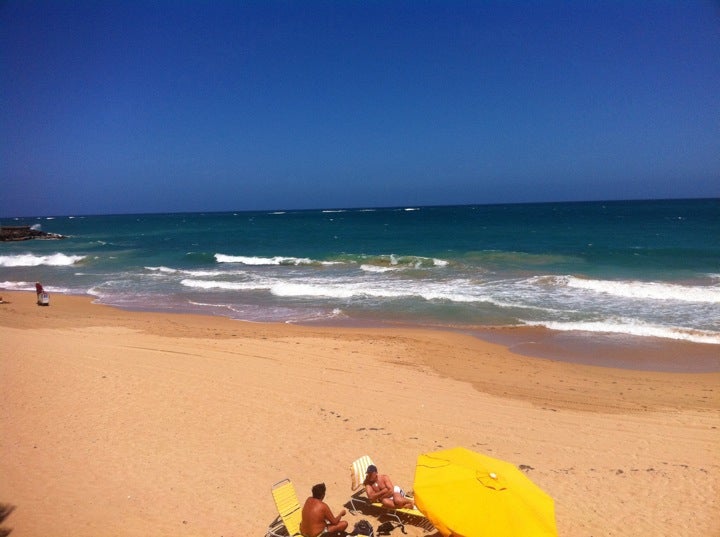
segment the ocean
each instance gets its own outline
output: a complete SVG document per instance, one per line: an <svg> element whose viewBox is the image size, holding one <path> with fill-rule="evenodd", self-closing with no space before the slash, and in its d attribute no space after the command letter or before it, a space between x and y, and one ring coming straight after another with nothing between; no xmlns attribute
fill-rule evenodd
<svg viewBox="0 0 720 537"><path fill-rule="evenodd" d="M62 240L38 240L0 243L0 289L32 291L37 280L51 293L91 295L97 302L128 309L200 313L250 321L294 323L408 325L471 330L484 327L540 326L563 332L602 334L623 338L657 338L720 345L720 199L696 200L625 201L281 211L4 218L1 225L25 225L68 236Z"/></svg>

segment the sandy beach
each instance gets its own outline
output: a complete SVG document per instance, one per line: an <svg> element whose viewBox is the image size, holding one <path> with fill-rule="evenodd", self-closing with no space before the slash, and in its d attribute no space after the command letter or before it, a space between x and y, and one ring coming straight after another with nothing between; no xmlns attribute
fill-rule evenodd
<svg viewBox="0 0 720 537"><path fill-rule="evenodd" d="M37 307L34 293L3 292L0 307L0 376L3 395L0 416L0 503L17 506L1 527L12 528L12 537L59 535L86 536L262 536L277 514L270 493L271 484L286 477L292 479L302 502L317 481L328 484L327 502L337 513L351 495L349 465L365 453L398 484L411 489L416 457L423 452L460 445L528 467L528 476L555 499L557 526L561 536L720 536L720 373L685 373L607 368L519 355L471 336L444 331L368 328L327 328L245 323L217 317L131 312L93 304L89 298L52 294L50 307ZM417 525L406 525L409 536L433 535ZM377 527L377 519L369 513L348 517L349 521L367 518Z"/></svg>

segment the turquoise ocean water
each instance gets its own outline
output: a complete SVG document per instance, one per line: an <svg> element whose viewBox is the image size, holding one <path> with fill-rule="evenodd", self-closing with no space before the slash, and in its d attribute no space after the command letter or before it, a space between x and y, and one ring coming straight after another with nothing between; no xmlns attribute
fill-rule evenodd
<svg viewBox="0 0 720 537"><path fill-rule="evenodd" d="M0 289L31 291L40 280L51 293L89 294L102 303L133 309L194 312L254 321L342 323L397 323L470 329L489 326L542 326L561 331L720 344L720 199L694 200L561 203L365 209L10 218L1 219L2 225L27 225L68 236L65 240L0 243Z"/></svg>

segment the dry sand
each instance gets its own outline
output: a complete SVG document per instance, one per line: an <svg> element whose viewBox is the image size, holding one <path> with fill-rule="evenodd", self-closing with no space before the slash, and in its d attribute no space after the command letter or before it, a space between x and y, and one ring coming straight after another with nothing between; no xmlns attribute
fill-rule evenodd
<svg viewBox="0 0 720 537"><path fill-rule="evenodd" d="M2 525L13 529L12 536L262 536L277 514L269 491L273 482L291 477L302 502L315 482L324 481L328 487L327 503L337 512L350 498L349 464L366 453L397 483L411 489L416 456L422 452L461 445L529 467L528 476L555 498L557 524L560 536L720 536L720 373L684 374L611 369L519 356L470 336L438 331L401 329L320 328L244 323L216 317L128 312L92 304L88 298L52 295L50 307L36 307L34 293L1 293L7 303L0 304L0 503L18 506ZM410 536L433 535L412 524L406 527ZM370 512L360 515L377 525Z"/></svg>

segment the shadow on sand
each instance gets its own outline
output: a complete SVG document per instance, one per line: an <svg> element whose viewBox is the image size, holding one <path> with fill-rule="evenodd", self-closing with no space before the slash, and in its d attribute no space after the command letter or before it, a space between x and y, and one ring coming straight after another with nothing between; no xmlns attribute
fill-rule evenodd
<svg viewBox="0 0 720 537"><path fill-rule="evenodd" d="M2 524L5 520L12 512L16 508L13 505L0 503L0 524ZM11 533L12 529L4 527L0 527L0 537L6 537Z"/></svg>

